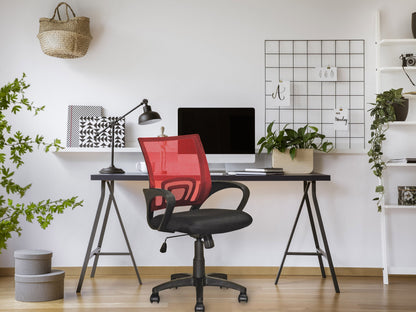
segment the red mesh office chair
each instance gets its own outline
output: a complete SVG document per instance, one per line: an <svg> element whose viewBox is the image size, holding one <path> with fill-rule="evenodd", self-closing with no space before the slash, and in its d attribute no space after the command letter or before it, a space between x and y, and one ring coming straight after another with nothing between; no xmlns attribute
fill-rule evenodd
<svg viewBox="0 0 416 312"><path fill-rule="evenodd" d="M157 286L152 289L151 302L160 302L159 292L166 289L187 286L196 286L196 300L195 311L204 311L203 298L203 286L216 286L234 289L240 291L238 300L244 302L248 301L245 287L227 280L226 274L205 275L204 248L214 248L212 234L225 233L243 228L251 224L252 220L251 216L242 211L246 204L249 196L249 189L241 183L224 181L211 181L208 165L199 134L171 137L145 138L138 138L145 159L149 176L150 189L143 189L147 207L147 220L150 227L156 230L169 233L178 232L184 233L194 238L195 255L194 256L193 275L181 274L173 274L170 281ZM236 209L201 208L201 206L210 195L225 188L236 188L242 190L242 198ZM190 206L190 210L175 212L174 208L180 206Z"/></svg>

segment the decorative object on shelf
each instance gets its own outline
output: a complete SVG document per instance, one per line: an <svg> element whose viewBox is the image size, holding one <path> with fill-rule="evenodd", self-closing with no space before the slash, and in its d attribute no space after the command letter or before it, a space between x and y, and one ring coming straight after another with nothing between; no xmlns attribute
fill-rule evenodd
<svg viewBox="0 0 416 312"><path fill-rule="evenodd" d="M416 86L416 85L410 77L406 70L406 67L409 66L415 66L416 64L416 57L411 53L407 53L409 54L404 54L400 55L400 59L402 60L402 69L404 73L409 80L412 85L412 86Z"/></svg>
<svg viewBox="0 0 416 312"><path fill-rule="evenodd" d="M163 125L161 128L161 134L157 136L160 137L167 137L167 135L165 133L165 128Z"/></svg>
<svg viewBox="0 0 416 312"><path fill-rule="evenodd" d="M409 107L409 99L403 97L402 100L402 102L394 102L393 105L394 112L396 117L396 121L405 121L407 118Z"/></svg>
<svg viewBox="0 0 416 312"><path fill-rule="evenodd" d="M398 204L401 205L416 205L416 186L398 186Z"/></svg>
<svg viewBox="0 0 416 312"><path fill-rule="evenodd" d="M85 148L97 148L112 147L112 135L111 130L109 126L111 122L116 122L114 129L114 147L119 148L125 147L125 119L119 119L116 117L89 117L81 116L79 122L79 146ZM103 131L103 133L99 136L97 135Z"/></svg>
<svg viewBox="0 0 416 312"><path fill-rule="evenodd" d="M413 36L416 40L416 12L413 12L412 15L412 30Z"/></svg>
<svg viewBox="0 0 416 312"><path fill-rule="evenodd" d="M274 123L273 121L268 127L266 136L259 139L257 144L260 145L259 154L265 148L268 153L273 152L272 157L272 168L283 168L283 171L287 173L309 173L313 171L313 151L316 150L324 152L330 152L333 148L333 143L328 141L324 141L325 135L318 133L318 128L308 125L301 127L296 131L287 127L287 125L277 133L272 130ZM300 163L304 161L307 163Z"/></svg>
<svg viewBox="0 0 416 312"><path fill-rule="evenodd" d="M384 194L384 186L382 182L383 171L386 167L386 163L382 159L383 152L382 151L382 145L386 138L385 134L388 129L388 123L391 122L396 121L396 114L401 118L407 118L408 103L408 99L405 99L402 95L402 88L398 89L392 89L376 95L376 103L369 103L374 106L369 110L370 116L374 118L370 127L370 140L367 142L370 144L370 148L368 152L369 162L371 164L371 168L375 176L379 178L379 183L376 187L375 192L379 195L372 200L377 201L378 210L381 211L381 205ZM403 113L398 110L401 108L405 110ZM396 108L398 112L394 112Z"/></svg>
<svg viewBox="0 0 416 312"><path fill-rule="evenodd" d="M290 106L290 81L281 81L280 79L278 83L277 83L275 91L272 94L272 99L276 106Z"/></svg>
<svg viewBox="0 0 416 312"><path fill-rule="evenodd" d="M0 88L0 168L1 166L0 177L1 182L0 189L0 252L7 247L7 241L11 238L13 234L21 235L22 229L21 221L25 220L30 223L36 220L43 229L47 228L53 219L55 214L61 214L67 209L82 206L82 202L75 197L67 199L45 199L38 202L21 202L22 199L31 188L33 184L25 180L26 184L22 186L13 180L20 167L24 165L25 157L30 157L30 153L37 149L44 149L45 152L61 149L60 140L56 139L50 143L45 140L43 136L38 134L33 136L26 135L23 131L14 128L13 121L25 110L32 112L35 116L43 110L45 106L37 107L25 97L25 91L30 87L25 81L25 73L22 78L16 79ZM29 180L38 178L38 182L42 183L42 178L35 175L28 178Z"/></svg>
<svg viewBox="0 0 416 312"><path fill-rule="evenodd" d="M404 73L407 77L410 82L413 86L416 86L416 85L407 72L405 68L409 66L415 66L416 64L416 57L411 53L406 53L408 54L403 54L399 57L402 61L402 69Z"/></svg>
<svg viewBox="0 0 416 312"><path fill-rule="evenodd" d="M319 67L315 68L315 77L317 81L337 81L337 67L325 66L327 67Z"/></svg>
<svg viewBox="0 0 416 312"><path fill-rule="evenodd" d="M54 11L52 18L40 18L39 22L40 24L38 38L40 42L41 48L44 53L50 56L67 59L78 58L84 56L87 52L92 37L90 33L90 19L87 17L77 17L71 7L66 2L62 2L57 5ZM59 9L63 4L66 9L66 20L62 20ZM70 18L69 10L74 17ZM57 15L58 20L54 19Z"/></svg>
<svg viewBox="0 0 416 312"><path fill-rule="evenodd" d="M156 112L152 111L151 107L148 103L148 99L143 99L141 103L120 117L115 118L111 123L99 133L95 136L98 137L104 133L109 128L111 128L111 163L110 167L104 168L99 171L101 174L105 174L124 173L125 171L120 168L116 168L114 165L114 158L115 136L115 127L119 120L123 119L125 117L141 106L144 105L143 109L143 113L139 116L138 121L138 125L145 125L157 122L161 120L160 115Z"/></svg>
<svg viewBox="0 0 416 312"><path fill-rule="evenodd" d="M416 64L416 58L413 53L405 53L407 54L402 54L401 53L400 58L402 61L402 67L413 66L415 66Z"/></svg>
<svg viewBox="0 0 416 312"><path fill-rule="evenodd" d="M67 134L67 147L79 147L79 130L80 132L79 123L81 116L88 117L102 117L103 107L101 106L93 106L73 105L69 105L68 108Z"/></svg>

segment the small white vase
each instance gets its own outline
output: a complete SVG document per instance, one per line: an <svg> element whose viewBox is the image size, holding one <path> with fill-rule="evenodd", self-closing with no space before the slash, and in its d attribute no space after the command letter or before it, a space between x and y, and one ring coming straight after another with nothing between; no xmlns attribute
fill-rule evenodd
<svg viewBox="0 0 416 312"><path fill-rule="evenodd" d="M284 154L275 148L272 152L272 168L283 168L284 173L309 173L313 172L313 157L314 149L297 149L295 158L292 160L289 153L288 149Z"/></svg>

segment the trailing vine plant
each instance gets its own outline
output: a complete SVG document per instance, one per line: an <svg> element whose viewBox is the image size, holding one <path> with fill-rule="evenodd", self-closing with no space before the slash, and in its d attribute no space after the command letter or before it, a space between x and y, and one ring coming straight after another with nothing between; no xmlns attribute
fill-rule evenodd
<svg viewBox="0 0 416 312"><path fill-rule="evenodd" d="M25 109L32 112L36 115L46 107L35 107L25 96L25 90L31 86L25 83L25 73L21 78L7 84L0 89L0 251L7 248L7 240L11 238L12 233L17 233L20 237L22 230L20 223L21 219L31 222L35 219L44 230L51 222L54 214L62 214L66 208L74 208L78 206L82 206L83 201L78 201L77 197L66 199L51 200L51 199L42 200L36 203L32 202L27 203L15 202L15 198L23 198L33 184L21 185L14 181L14 173L24 164L23 155L33 152L35 147L42 148L47 152L52 149L57 150L61 149L60 140L56 139L51 143L46 142L42 135L37 135L33 137L23 134L21 131L12 129L12 125L6 116L15 115Z"/></svg>
<svg viewBox="0 0 416 312"><path fill-rule="evenodd" d="M386 167L386 163L382 160L383 153L382 149L383 143L386 139L386 133L388 129L388 123L396 120L393 103L403 104L405 100L402 95L402 88L398 89L392 89L376 95L376 103L369 103L374 106L369 110L370 116L374 118L370 128L370 140L367 142L370 144L370 148L368 152L369 162L374 175L380 180L375 190L377 196L373 200L377 201L377 205L378 211L381 211L381 205L384 194L384 186L382 181L383 171Z"/></svg>

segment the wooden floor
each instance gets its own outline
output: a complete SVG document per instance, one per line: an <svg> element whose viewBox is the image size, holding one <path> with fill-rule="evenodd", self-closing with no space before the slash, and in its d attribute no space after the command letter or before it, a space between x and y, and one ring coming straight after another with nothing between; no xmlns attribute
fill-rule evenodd
<svg viewBox="0 0 416 312"><path fill-rule="evenodd" d="M282 276L277 286L274 285L274 278L240 278L229 276L232 280L245 285L248 289L249 303L237 303L238 291L208 287L204 291L205 312L264 311L311 311L330 312L339 311L352 312L369 311L373 312L380 311L416 311L416 277L390 277L390 285L383 285L381 277L339 277L341 293L335 294L331 277L324 279L318 277ZM149 301L151 288L164 280L158 279L143 278L143 285L139 286L136 277L132 276L107 276L85 279L81 294L75 293L78 277L70 276L65 278L65 299L47 302L31 303L14 301L14 277L0 277L0 311L24 311L43 312L66 311L109 311L113 312L144 311L193 312L195 303L195 292L193 288L189 287L164 291L160 293L161 303L152 305Z"/></svg>

